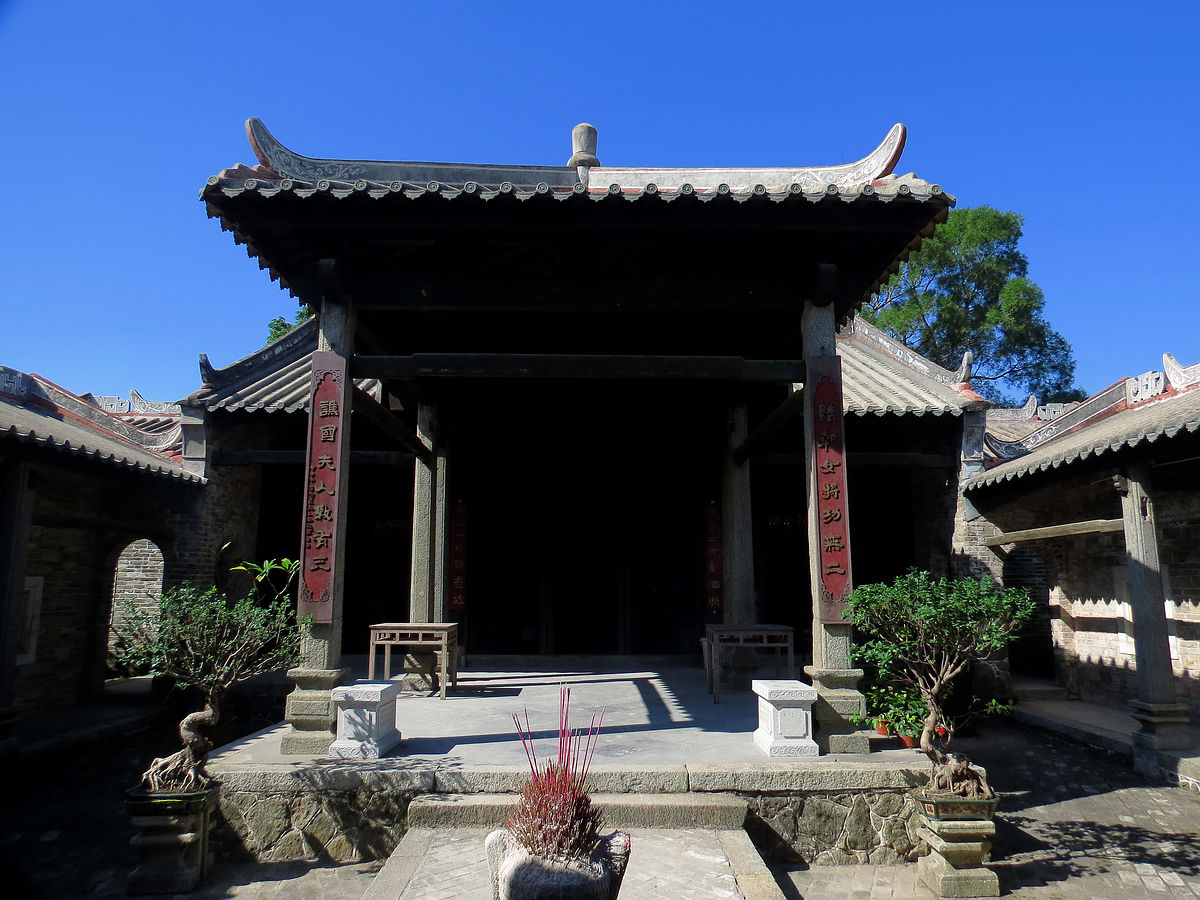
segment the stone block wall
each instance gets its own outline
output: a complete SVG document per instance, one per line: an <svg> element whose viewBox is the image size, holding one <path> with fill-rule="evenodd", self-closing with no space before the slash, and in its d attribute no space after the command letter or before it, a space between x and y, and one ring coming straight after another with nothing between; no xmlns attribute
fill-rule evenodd
<svg viewBox="0 0 1200 900"><path fill-rule="evenodd" d="M218 854L226 858L251 858L263 862L330 859L338 863L387 859L406 832L408 807L414 796L434 790L434 771L386 770L396 760L380 760L378 765L361 760L301 773L282 767L240 772L221 771L220 813L212 837Z"/></svg>
<svg viewBox="0 0 1200 900"><path fill-rule="evenodd" d="M899 864L914 861L929 851L916 833L919 823L916 808L906 793L899 791L876 791L872 792L795 792L749 795L750 813L747 820L747 831L761 852L781 858L799 858L811 865Z"/></svg>

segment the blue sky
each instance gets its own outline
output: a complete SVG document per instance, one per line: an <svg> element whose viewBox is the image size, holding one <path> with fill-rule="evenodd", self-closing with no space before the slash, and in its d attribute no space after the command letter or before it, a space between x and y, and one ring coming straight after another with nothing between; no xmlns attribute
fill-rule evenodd
<svg viewBox="0 0 1200 900"><path fill-rule="evenodd" d="M1170 351L1184 364L1200 362L1200 294L1193 271L1200 230L1191 195L1200 133L1196 96L1200 89L1200 3L1189 2L823 3L610 2L592 5L490 2L222 4L0 0L0 168L6 175L0 202L0 364L41 374L73 391L178 399L198 387L198 353L224 366L261 346L271 317L291 314L296 306L205 212L197 196L207 177L239 162L255 163L242 123L255 114L292 150L311 156L541 164L565 164L572 125L587 120L599 127L599 158L607 165L786 165L847 163L869 152L897 120L909 126L908 146L897 170L939 183L965 207L986 204L1023 214L1030 275L1046 292L1048 319L1075 347L1079 385L1094 393L1123 376L1161 367L1161 352Z"/></svg>

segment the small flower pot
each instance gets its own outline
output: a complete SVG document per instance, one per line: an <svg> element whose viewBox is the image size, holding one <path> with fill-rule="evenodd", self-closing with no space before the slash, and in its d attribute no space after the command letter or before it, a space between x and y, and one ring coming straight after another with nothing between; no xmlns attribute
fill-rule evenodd
<svg viewBox="0 0 1200 900"><path fill-rule="evenodd" d="M891 732L891 728L889 722L880 720L875 727L876 733L883 736L888 736Z"/></svg>
<svg viewBox="0 0 1200 900"><path fill-rule="evenodd" d="M905 748L917 748L920 744L920 738L908 735L897 735Z"/></svg>

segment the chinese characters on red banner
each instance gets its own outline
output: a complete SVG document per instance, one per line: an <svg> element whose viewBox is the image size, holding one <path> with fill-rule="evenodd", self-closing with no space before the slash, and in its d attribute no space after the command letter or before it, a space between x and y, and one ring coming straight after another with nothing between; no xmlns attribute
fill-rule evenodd
<svg viewBox="0 0 1200 900"><path fill-rule="evenodd" d="M335 353L319 351L313 354L307 458L307 488L305 496L301 560L302 572L298 602L299 615L311 614L315 623L332 622L332 593L338 536L339 471L345 410L344 386L346 374L345 359Z"/></svg>
<svg viewBox="0 0 1200 900"><path fill-rule="evenodd" d="M837 357L818 357L807 360L809 380L815 385L811 393L808 414L812 417L813 451L812 476L815 489L811 494L817 506L817 547L813 556L818 567L821 585L820 618L825 623L841 622L845 596L851 584L850 546L846 497L845 458L840 362Z"/></svg>
<svg viewBox="0 0 1200 900"><path fill-rule="evenodd" d="M706 535L705 552L706 566L705 585L706 607L710 612L719 612L722 607L722 582L723 578L722 543L722 517L720 504L710 503L706 515Z"/></svg>
<svg viewBox="0 0 1200 900"><path fill-rule="evenodd" d="M466 569L466 504L460 501L454 504L451 515L449 550L449 585L448 608L452 610L464 610L466 605L465 583Z"/></svg>

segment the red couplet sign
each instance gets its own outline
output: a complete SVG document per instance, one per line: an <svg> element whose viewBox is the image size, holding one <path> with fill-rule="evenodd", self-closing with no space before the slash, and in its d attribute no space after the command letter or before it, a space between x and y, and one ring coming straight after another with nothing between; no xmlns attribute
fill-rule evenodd
<svg viewBox="0 0 1200 900"><path fill-rule="evenodd" d="M815 488L813 495L817 508L817 557L821 584L820 617L824 623L841 623L847 593L852 583L845 467L845 449L840 358L832 357L809 357L806 363L809 381L813 386L808 413L812 418L813 449L812 468L809 474Z"/></svg>
<svg viewBox="0 0 1200 900"><path fill-rule="evenodd" d="M718 612L722 609L722 590L723 570L722 547L722 515L721 506L715 503L709 503L706 515L706 542L705 549L706 565L705 586L706 606L709 611Z"/></svg>
<svg viewBox="0 0 1200 900"><path fill-rule="evenodd" d="M303 518L302 571L297 610L301 616L311 614L315 623L330 623L332 619L332 588L338 548L338 506L340 499L339 468L341 461L344 417L350 412L343 408L345 397L346 359L338 354L326 351L318 351L313 353L306 469L307 481Z"/></svg>
<svg viewBox="0 0 1200 900"><path fill-rule="evenodd" d="M466 606L465 578L466 574L466 506L461 500L454 504L451 516L449 550L450 573L449 582L448 608L452 610L463 610Z"/></svg>

